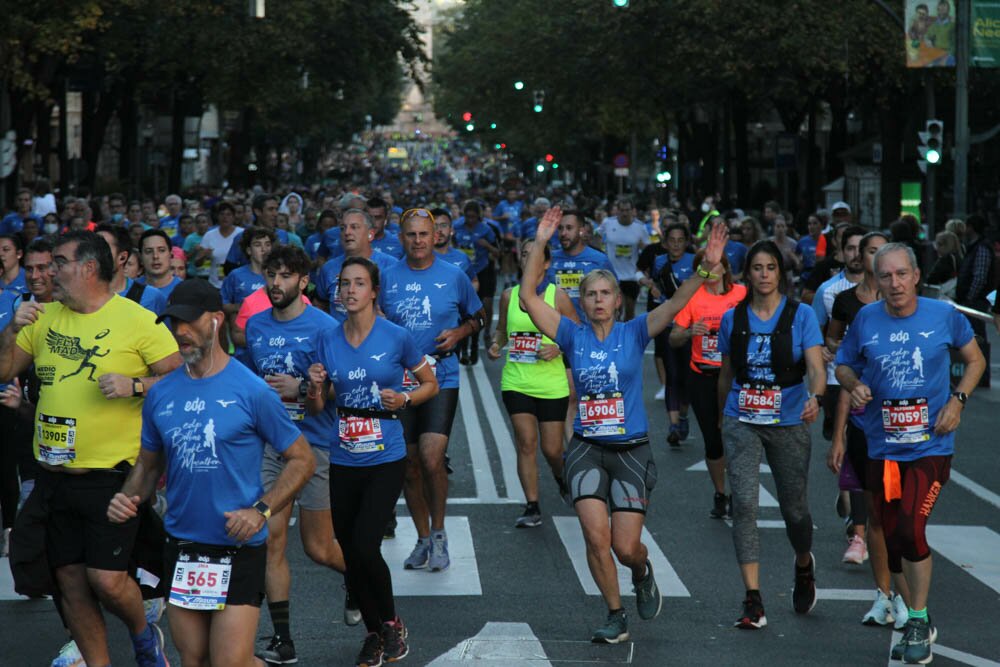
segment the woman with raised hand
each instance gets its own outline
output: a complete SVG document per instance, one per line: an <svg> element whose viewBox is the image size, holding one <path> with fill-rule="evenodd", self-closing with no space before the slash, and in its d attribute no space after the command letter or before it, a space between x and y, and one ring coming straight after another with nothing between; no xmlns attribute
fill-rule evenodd
<svg viewBox="0 0 1000 667"><path fill-rule="evenodd" d="M525 266L519 294L520 303L540 332L555 341L571 368L576 389L578 410L574 425L574 436L566 452L564 475L586 541L588 565L608 607L607 621L593 633L592 642L617 643L629 638L626 614L622 606L612 549L619 562L631 570L639 616L648 620L657 616L663 603L641 535L645 515L657 475L648 436L648 421L643 403L642 374L645 348L653 338L665 329L706 278L717 277L727 235L723 224L713 226L702 265L678 289L673 297L650 312L623 323L614 321L623 297L613 272L593 269L580 284L580 301L587 322L576 323L545 302L536 292L546 246L563 215L558 206L546 212L536 231L535 243Z"/></svg>

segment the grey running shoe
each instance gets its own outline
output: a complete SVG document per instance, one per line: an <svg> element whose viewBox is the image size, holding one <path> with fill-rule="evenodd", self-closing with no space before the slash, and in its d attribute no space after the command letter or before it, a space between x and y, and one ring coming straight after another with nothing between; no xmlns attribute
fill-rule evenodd
<svg viewBox="0 0 1000 667"><path fill-rule="evenodd" d="M541 518L540 509L538 503L528 503L525 508L524 513L516 519L515 526L517 528L535 527L540 526L542 522Z"/></svg>
<svg viewBox="0 0 1000 667"><path fill-rule="evenodd" d="M362 619L361 613L357 603L354 599L349 590L346 590L343 615L344 623L349 626L355 626L359 624Z"/></svg>
<svg viewBox="0 0 1000 667"><path fill-rule="evenodd" d="M907 648L910 635L910 622L906 621L902 639L892 647L890 656L893 661L902 661ZM928 641L932 644L937 640L937 631L928 617L927 625L929 626Z"/></svg>
<svg viewBox="0 0 1000 667"><path fill-rule="evenodd" d="M907 623L907 631L904 637L906 644L901 661L907 664L929 664L933 659L931 645L936 641L937 635L936 629L931 624L929 616L927 620L910 618Z"/></svg>
<svg viewBox="0 0 1000 667"><path fill-rule="evenodd" d="M430 554L430 542L429 538L419 538L411 553L404 561L404 569L409 570L418 569L422 569L427 567Z"/></svg>
<svg viewBox="0 0 1000 667"><path fill-rule="evenodd" d="M606 623L595 630L592 636L592 643L598 643L615 644L628 640L630 636L628 631L627 622L627 616L624 610L616 612L609 612Z"/></svg>
<svg viewBox="0 0 1000 667"><path fill-rule="evenodd" d="M649 620L654 618L660 613L662 606L662 596L656 583L651 563L647 558L646 565L647 571L644 577L637 582L633 582L636 599L638 613L640 618L644 620Z"/></svg>
<svg viewBox="0 0 1000 667"><path fill-rule="evenodd" d="M432 534L430 544L430 553L428 561L428 566L431 572L436 572L446 570L450 564L450 560L448 550L448 543L447 536L442 533L436 535Z"/></svg>

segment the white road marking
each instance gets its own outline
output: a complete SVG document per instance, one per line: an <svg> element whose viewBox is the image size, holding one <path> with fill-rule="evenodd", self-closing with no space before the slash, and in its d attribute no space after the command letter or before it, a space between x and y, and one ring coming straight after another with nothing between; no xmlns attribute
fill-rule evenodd
<svg viewBox="0 0 1000 667"><path fill-rule="evenodd" d="M936 643L932 645L932 653L936 656L941 656L972 667L1000 667L1000 662L994 661L961 651L949 648ZM891 638L890 648L902 639L902 634L893 630ZM887 662L888 667L897 667L903 663L890 660Z"/></svg>
<svg viewBox="0 0 1000 667"><path fill-rule="evenodd" d="M449 568L441 572L431 572L427 570L403 570L403 562L410 553L417 540L416 530L408 517L400 517L396 531L396 539L382 542L381 552L391 572L394 595L398 597L415 596L441 596L482 595L478 566L468 517L463 516L445 517L445 528L448 535L450 562Z"/></svg>
<svg viewBox="0 0 1000 667"><path fill-rule="evenodd" d="M775 520L757 519L757 527L760 529L785 529L786 525L783 519L779 520ZM732 526L732 519L726 519L725 521L727 525ZM818 527L814 524L813 527L815 531Z"/></svg>
<svg viewBox="0 0 1000 667"><path fill-rule="evenodd" d="M429 662L427 667L445 667L470 663L492 663L501 664L505 667L551 667L552 663L546 659L544 648L527 623L488 622L475 636L462 641L446 653Z"/></svg>
<svg viewBox="0 0 1000 667"><path fill-rule="evenodd" d="M496 502L499 498L485 443L480 435L483 431L472 393L470 392L468 383L466 383L463 391L459 390L459 407L466 433L476 488L476 497L489 502Z"/></svg>
<svg viewBox="0 0 1000 667"><path fill-rule="evenodd" d="M960 486L1000 510L1000 496L967 477L952 468L949 479Z"/></svg>
<svg viewBox="0 0 1000 667"><path fill-rule="evenodd" d="M16 593L14 587L14 580L10 569L8 556L0 559L0 600L23 600L27 598Z"/></svg>
<svg viewBox="0 0 1000 667"><path fill-rule="evenodd" d="M705 460L702 460L685 469L690 472L707 472L707 466ZM768 464L764 463L760 463L760 472L763 474L771 474L771 470Z"/></svg>
<svg viewBox="0 0 1000 667"><path fill-rule="evenodd" d="M996 592L1000 594L1000 535L985 526L968 526L928 525L926 531L929 544L937 552Z"/></svg>
<svg viewBox="0 0 1000 667"><path fill-rule="evenodd" d="M830 589L816 588L817 599L824 600L859 601L871 601L874 597L874 589L869 590L861 589Z"/></svg>
<svg viewBox="0 0 1000 667"><path fill-rule="evenodd" d="M769 491L761 484L759 487L759 507L779 507L779 503ZM707 472L707 466L704 460L687 468L688 472ZM764 464L761 464L761 473L769 474L771 469Z"/></svg>
<svg viewBox="0 0 1000 667"><path fill-rule="evenodd" d="M568 516L554 516L553 521L586 595L601 595L590 573L586 558L586 549L581 527L577 518ZM665 597L690 597L690 593L681 580L662 551L645 527L642 531L642 542L647 546L658 586ZM623 596L633 596L631 577L631 571L616 561L620 591Z"/></svg>
<svg viewBox="0 0 1000 667"><path fill-rule="evenodd" d="M493 436L501 463L501 469L506 490L506 497L524 503L525 499L517 473L517 462L515 445L511 436L506 415L501 412L496 396L492 390L492 386L482 365L478 364L472 366L472 371L479 394L485 410L485 420L488 425L488 429Z"/></svg>

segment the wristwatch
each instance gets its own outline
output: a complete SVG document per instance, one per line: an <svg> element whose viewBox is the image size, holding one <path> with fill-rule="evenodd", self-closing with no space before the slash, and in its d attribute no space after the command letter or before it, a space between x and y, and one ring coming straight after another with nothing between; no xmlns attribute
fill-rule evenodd
<svg viewBox="0 0 1000 667"><path fill-rule="evenodd" d="M950 395L954 397L964 406L968 400L968 396L966 393L959 391L953 391Z"/></svg>
<svg viewBox="0 0 1000 667"><path fill-rule="evenodd" d="M132 378L132 397L140 397L144 396L144 385L140 378Z"/></svg>
<svg viewBox="0 0 1000 667"><path fill-rule="evenodd" d="M309 385L309 381L304 379L300 382L298 390L299 398L303 399L307 396Z"/></svg>
<svg viewBox="0 0 1000 667"><path fill-rule="evenodd" d="M269 506L261 500L256 501L251 507L255 510L260 514L267 520L271 517L271 510Z"/></svg>
<svg viewBox="0 0 1000 667"><path fill-rule="evenodd" d="M409 393L407 392L403 392L404 396L404 402L403 409L409 407L411 401L411 397Z"/></svg>

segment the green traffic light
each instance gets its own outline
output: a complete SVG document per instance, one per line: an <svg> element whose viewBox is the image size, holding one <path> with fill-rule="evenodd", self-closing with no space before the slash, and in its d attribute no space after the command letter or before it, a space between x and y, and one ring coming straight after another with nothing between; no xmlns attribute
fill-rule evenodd
<svg viewBox="0 0 1000 667"><path fill-rule="evenodd" d="M629 0L613 0L613 5L617 8L625 8L629 6Z"/></svg>
<svg viewBox="0 0 1000 667"><path fill-rule="evenodd" d="M535 113L541 113L544 107L540 104L535 104L533 108Z"/></svg>
<svg viewBox="0 0 1000 667"><path fill-rule="evenodd" d="M552 169L555 170L559 168L559 164L557 163L553 163L552 165Z"/></svg>
<svg viewBox="0 0 1000 667"><path fill-rule="evenodd" d="M501 150L502 147L500 143L496 143L495 146L495 150Z"/></svg>
<svg viewBox="0 0 1000 667"><path fill-rule="evenodd" d="M466 130L470 132L471 132L475 129L475 125L472 123L470 123L466 125Z"/></svg>
<svg viewBox="0 0 1000 667"><path fill-rule="evenodd" d="M491 123L490 125L490 129L494 130L497 128L497 124L495 123Z"/></svg>
<svg viewBox="0 0 1000 667"><path fill-rule="evenodd" d="M536 170L539 174L545 171L545 167L544 164L539 164L537 165L536 166Z"/></svg>
<svg viewBox="0 0 1000 667"><path fill-rule="evenodd" d="M665 183L670 181L672 177L671 173L668 171L664 171L656 174L656 178L657 182L661 183Z"/></svg>
<svg viewBox="0 0 1000 667"><path fill-rule="evenodd" d="M518 80L513 84L515 89L519 91L524 89L525 85L523 81Z"/></svg>
<svg viewBox="0 0 1000 667"><path fill-rule="evenodd" d="M932 164L936 164L940 163L941 159L941 155L939 151L934 149L929 149L925 156L927 163Z"/></svg>

